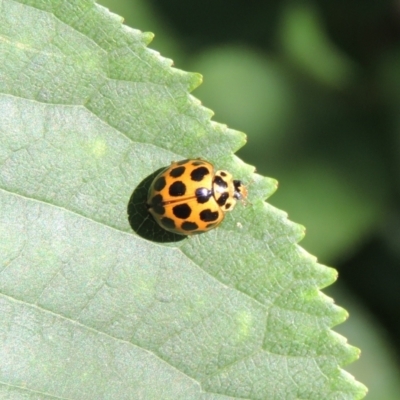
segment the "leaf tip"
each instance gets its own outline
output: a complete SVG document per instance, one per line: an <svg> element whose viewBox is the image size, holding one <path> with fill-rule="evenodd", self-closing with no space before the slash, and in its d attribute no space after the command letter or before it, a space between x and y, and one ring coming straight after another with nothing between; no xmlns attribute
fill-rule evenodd
<svg viewBox="0 0 400 400"><path fill-rule="evenodd" d="M150 44L153 40L155 36L155 34L151 32L142 32L142 39L143 41L146 46Z"/></svg>
<svg viewBox="0 0 400 400"><path fill-rule="evenodd" d="M195 72L191 72L193 73L189 73L190 78L189 89L190 92L197 88L198 87L203 83L203 78L202 74Z"/></svg>

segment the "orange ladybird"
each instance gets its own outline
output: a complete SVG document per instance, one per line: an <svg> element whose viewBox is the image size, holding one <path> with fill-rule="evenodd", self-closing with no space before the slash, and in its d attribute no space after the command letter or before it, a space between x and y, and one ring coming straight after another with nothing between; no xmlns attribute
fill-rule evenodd
<svg viewBox="0 0 400 400"><path fill-rule="evenodd" d="M205 232L218 226L222 221L226 212L233 209L237 201L247 199L247 190L240 180L234 180L229 172L221 170L215 172L213 164L201 159L188 159L174 162L155 177L149 190L147 203L149 211L160 226L167 231L182 235L188 235Z"/></svg>

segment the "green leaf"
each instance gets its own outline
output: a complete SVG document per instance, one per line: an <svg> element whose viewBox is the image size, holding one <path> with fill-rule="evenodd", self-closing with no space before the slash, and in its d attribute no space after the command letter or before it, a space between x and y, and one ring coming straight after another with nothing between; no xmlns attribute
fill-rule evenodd
<svg viewBox="0 0 400 400"><path fill-rule="evenodd" d="M171 62L146 47L153 36L122 26L122 19L89 1L1 0L0 27L0 273L0 397L16 399L318 399L361 399L367 390L340 367L357 359L359 352L329 328L345 320L347 314L318 290L336 280L336 271L320 265L296 244L303 236L303 228L286 220L286 214L263 202L276 189L276 181L253 174L253 168L244 164L232 154L246 141L244 135L209 120L213 114L188 94L201 82L201 77L171 68ZM155 171L174 160L201 156L250 183L250 204L228 213L220 228L192 238L177 237L162 231L148 215L144 202L148 185Z"/></svg>

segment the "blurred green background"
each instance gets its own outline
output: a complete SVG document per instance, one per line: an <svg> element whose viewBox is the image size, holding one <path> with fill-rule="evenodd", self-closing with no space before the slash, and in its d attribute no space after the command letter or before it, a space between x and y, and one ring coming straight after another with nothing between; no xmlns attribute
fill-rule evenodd
<svg viewBox="0 0 400 400"><path fill-rule="evenodd" d="M205 82L193 94L207 107L215 111L215 120L247 133L249 143L237 153L244 161L256 166L259 173L279 180L279 189L269 202L289 213L290 219L307 227L307 236L300 244L325 264L335 266L339 271L339 283L324 291L350 312L350 320L334 330L345 335L352 344L362 349L361 359L346 369L370 388L368 399L400 399L400 170L400 1L351 1L339 0L332 2L319 1L217 0L101 0L101 4L123 17L128 26L157 34L150 46L165 57L173 59L177 68L202 73Z"/></svg>

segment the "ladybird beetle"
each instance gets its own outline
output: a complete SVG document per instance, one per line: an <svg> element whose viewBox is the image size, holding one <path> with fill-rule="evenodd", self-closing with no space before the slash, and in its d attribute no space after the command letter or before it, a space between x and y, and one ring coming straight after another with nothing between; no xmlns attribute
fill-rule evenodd
<svg viewBox="0 0 400 400"><path fill-rule="evenodd" d="M147 204L149 211L160 226L167 231L182 235L188 235L205 232L216 227L222 222L225 212L233 209L237 201L247 199L247 190L240 180L234 180L229 172L221 170L215 172L213 164L201 159L188 159L174 162L155 177L149 189Z"/></svg>

